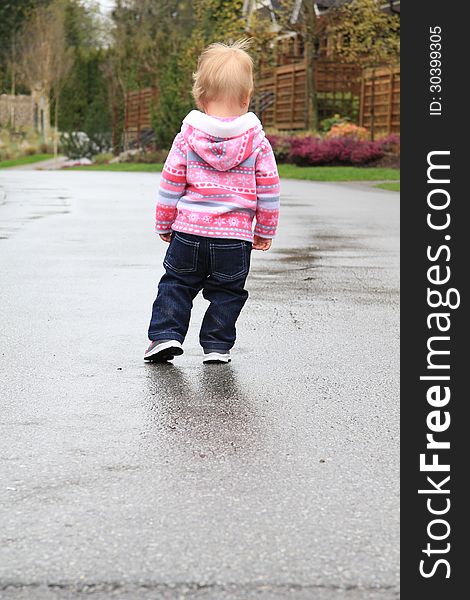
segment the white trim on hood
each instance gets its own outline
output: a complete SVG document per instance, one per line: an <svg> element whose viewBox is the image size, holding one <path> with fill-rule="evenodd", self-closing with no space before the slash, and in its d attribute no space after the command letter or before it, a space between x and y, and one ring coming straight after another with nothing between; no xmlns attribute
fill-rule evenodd
<svg viewBox="0 0 470 600"><path fill-rule="evenodd" d="M248 112L230 121L222 121L197 110L193 110L183 119L183 124L187 124L210 135L217 137L226 138L236 137L257 126L261 126L261 122L253 112Z"/></svg>

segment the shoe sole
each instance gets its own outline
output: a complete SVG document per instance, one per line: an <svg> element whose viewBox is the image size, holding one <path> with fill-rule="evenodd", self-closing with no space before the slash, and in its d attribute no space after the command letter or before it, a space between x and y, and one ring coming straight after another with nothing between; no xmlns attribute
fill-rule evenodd
<svg viewBox="0 0 470 600"><path fill-rule="evenodd" d="M151 362L165 362L173 360L175 356L183 354L183 348L179 346L175 345L174 341L163 344L162 343L162 347L157 347L152 353L144 355L144 360Z"/></svg>
<svg viewBox="0 0 470 600"><path fill-rule="evenodd" d="M231 358L229 357L224 356L214 352L215 353L210 353L203 359L203 363L206 364L225 364L231 362Z"/></svg>

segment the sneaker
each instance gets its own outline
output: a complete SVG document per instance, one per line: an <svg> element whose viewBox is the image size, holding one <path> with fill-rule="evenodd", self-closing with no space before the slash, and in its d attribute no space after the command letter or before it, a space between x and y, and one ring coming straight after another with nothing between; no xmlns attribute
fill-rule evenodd
<svg viewBox="0 0 470 600"><path fill-rule="evenodd" d="M144 360L148 360L154 362L166 362L172 360L174 356L183 354L183 349L181 343L176 340L158 340L156 341L152 341L145 353Z"/></svg>
<svg viewBox="0 0 470 600"><path fill-rule="evenodd" d="M204 364L219 363L227 363L231 361L230 355L230 351L225 352L221 352L214 350L208 350L204 349L204 355L203 362Z"/></svg>

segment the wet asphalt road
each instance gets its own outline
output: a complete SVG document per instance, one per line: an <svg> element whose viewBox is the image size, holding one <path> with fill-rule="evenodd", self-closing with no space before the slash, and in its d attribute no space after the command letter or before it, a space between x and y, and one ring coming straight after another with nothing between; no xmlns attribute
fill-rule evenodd
<svg viewBox="0 0 470 600"><path fill-rule="evenodd" d="M269 253L253 253L253 268L248 280L250 296L238 324L238 341L231 365L202 365L197 333L207 301L197 297L184 355L174 360L174 366L144 364L148 321L166 245L153 234L153 208L159 175L93 172L47 172L0 170L1 341L0 514L0 599L72 599L79 598L237 600L386 600L398 598L398 194L361 185L284 181L280 233Z"/></svg>

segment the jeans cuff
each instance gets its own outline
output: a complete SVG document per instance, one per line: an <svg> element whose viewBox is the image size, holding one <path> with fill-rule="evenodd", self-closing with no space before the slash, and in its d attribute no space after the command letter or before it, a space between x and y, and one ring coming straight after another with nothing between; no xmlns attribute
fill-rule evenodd
<svg viewBox="0 0 470 600"><path fill-rule="evenodd" d="M170 331L159 332L156 334L152 334L149 332L148 336L150 341L169 340L175 340L181 343L185 342L184 341L184 337L180 334L176 332Z"/></svg>
<svg viewBox="0 0 470 600"><path fill-rule="evenodd" d="M222 343L217 343L211 342L206 344L202 343L201 342L202 349L203 347L204 352L208 353L209 352L216 352L225 353L230 351L232 347L232 346Z"/></svg>

